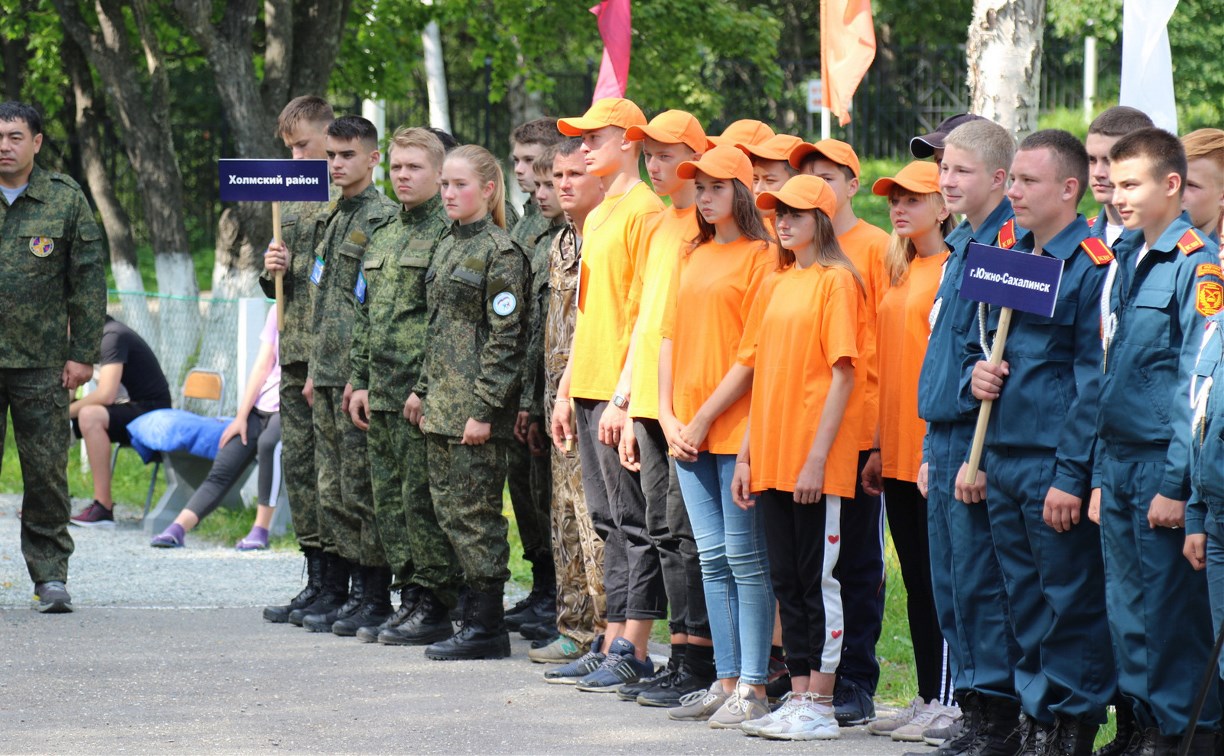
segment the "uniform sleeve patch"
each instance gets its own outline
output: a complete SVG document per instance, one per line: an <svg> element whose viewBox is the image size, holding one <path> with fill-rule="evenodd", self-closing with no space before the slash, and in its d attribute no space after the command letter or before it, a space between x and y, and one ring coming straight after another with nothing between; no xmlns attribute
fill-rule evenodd
<svg viewBox="0 0 1224 756"><path fill-rule="evenodd" d="M1088 255L1095 265L1104 265L1113 261L1114 257L1112 251L1104 241L1098 238L1090 237L1081 242L1080 246Z"/></svg>
<svg viewBox="0 0 1224 756"><path fill-rule="evenodd" d="M1177 246L1184 254L1189 255L1205 246L1205 243L1196 230L1190 229L1185 232L1178 242Z"/></svg>
<svg viewBox="0 0 1224 756"><path fill-rule="evenodd" d="M517 306L517 300L514 294L508 291L503 291L494 296L492 304L494 313L500 316L505 317L513 313Z"/></svg>
<svg viewBox="0 0 1224 756"><path fill-rule="evenodd" d="M1209 264L1199 264L1196 269L1196 276L1200 277L1212 275L1213 276L1224 278L1224 274L1219 265L1207 263Z"/></svg>
<svg viewBox="0 0 1224 756"><path fill-rule="evenodd" d="M1196 295L1196 308L1199 313L1209 317L1219 312L1224 306L1224 286L1214 281L1201 281L1197 284Z"/></svg>
<svg viewBox="0 0 1224 756"><path fill-rule="evenodd" d="M998 245L1006 249L1011 249L1017 242L1014 219L1010 219L1002 226L998 234Z"/></svg>

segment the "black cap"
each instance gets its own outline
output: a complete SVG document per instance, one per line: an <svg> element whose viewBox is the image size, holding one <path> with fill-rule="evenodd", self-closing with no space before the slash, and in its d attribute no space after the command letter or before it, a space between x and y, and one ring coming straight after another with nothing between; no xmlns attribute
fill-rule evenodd
<svg viewBox="0 0 1224 756"><path fill-rule="evenodd" d="M949 116L939 124L935 130L927 134L913 137L910 141L910 150L913 156L918 159L924 159L933 156L936 149L943 149L946 138L954 129L963 124L975 120L981 120L982 116L966 113Z"/></svg>

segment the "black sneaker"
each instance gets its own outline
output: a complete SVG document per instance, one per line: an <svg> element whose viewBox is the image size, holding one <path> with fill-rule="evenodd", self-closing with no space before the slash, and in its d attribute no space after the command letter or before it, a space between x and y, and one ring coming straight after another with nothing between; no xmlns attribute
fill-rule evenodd
<svg viewBox="0 0 1224 756"><path fill-rule="evenodd" d="M551 684L559 684L574 685L582 678L599 668L605 659L605 655L601 650L604 636L600 634L595 637L588 652L579 658L548 670L544 674L544 681Z"/></svg>
<svg viewBox="0 0 1224 756"><path fill-rule="evenodd" d="M116 526L112 509L108 509L95 499L92 503L76 515L70 518L69 525L91 528L112 529Z"/></svg>
<svg viewBox="0 0 1224 756"><path fill-rule="evenodd" d="M674 672L660 682L642 692L637 696L636 701L639 705L651 707L674 708L681 706L681 699L692 693L703 693L709 689L714 679L696 676L683 664L680 669Z"/></svg>
<svg viewBox="0 0 1224 756"><path fill-rule="evenodd" d="M778 702L789 693L792 689L789 671L784 661L777 657L771 655L767 670L766 695L771 702Z"/></svg>
<svg viewBox="0 0 1224 756"><path fill-rule="evenodd" d="M873 698L854 682L849 680L839 680L834 693L834 706L837 720L840 727L851 727L865 724L875 719L875 710Z"/></svg>
<svg viewBox="0 0 1224 756"><path fill-rule="evenodd" d="M63 581L47 581L36 584L34 599L37 603L35 607L38 612L52 614L72 612L71 598Z"/></svg>
<svg viewBox="0 0 1224 756"><path fill-rule="evenodd" d="M525 597L505 612L505 622L510 631L520 631L524 626L535 625L556 626L556 599L555 594L540 590L533 590Z"/></svg>
<svg viewBox="0 0 1224 756"><path fill-rule="evenodd" d="M580 691L604 693L615 692L621 685L635 683L643 678L655 675L655 666L649 658L645 660L636 659L636 647L623 636L614 640L604 661L599 668L577 681L575 688Z"/></svg>
<svg viewBox="0 0 1224 756"><path fill-rule="evenodd" d="M678 664L674 662L677 658L673 656L669 660L667 665L654 674L643 678L637 682L622 685L617 691L617 696L619 700L635 702L640 694L663 682L678 670Z"/></svg>
<svg viewBox="0 0 1224 756"><path fill-rule="evenodd" d="M523 639L531 641L540 641L538 640L550 641L558 635L558 632L555 623L532 623L521 625L519 629L519 634Z"/></svg>

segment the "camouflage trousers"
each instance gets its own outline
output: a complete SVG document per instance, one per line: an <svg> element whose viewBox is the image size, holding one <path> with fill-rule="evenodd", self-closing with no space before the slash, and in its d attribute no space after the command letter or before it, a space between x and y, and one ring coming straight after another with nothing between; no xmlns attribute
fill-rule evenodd
<svg viewBox="0 0 1224 756"><path fill-rule="evenodd" d="M463 571L465 583L474 591L501 593L510 577L508 566L509 549L507 540L508 524L502 512L503 490L506 474L504 441L495 438L479 446L462 445L459 438L426 432L429 486L437 518L457 556Z"/></svg>
<svg viewBox="0 0 1224 756"><path fill-rule="evenodd" d="M583 493L581 464L576 452L567 455L552 447L551 452L552 486L551 526L553 555L557 577L557 631L582 645L589 644L605 626L606 602L603 587L603 543L593 527Z"/></svg>
<svg viewBox="0 0 1224 756"><path fill-rule="evenodd" d="M391 587L399 589L411 582L431 590L449 607L457 602L457 589L461 579L457 558L437 519L430 494L424 434L397 412L371 411L367 439L376 523L386 559L397 578Z"/></svg>
<svg viewBox="0 0 1224 756"><path fill-rule="evenodd" d="M551 482L549 455L538 457L532 455L528 446L515 440L505 444L508 470L507 482L525 559L533 563L552 558L549 520L550 516Z"/></svg>
<svg viewBox="0 0 1224 756"><path fill-rule="evenodd" d="M10 411L23 483L22 511L20 528L22 553L30 576L34 583L68 580L68 559L74 551L74 543L69 533L70 504L66 472L71 435L68 415L69 393L61 385L62 368L0 368L0 423ZM3 455L6 430L0 431L0 459Z"/></svg>
<svg viewBox="0 0 1224 756"><path fill-rule="evenodd" d="M334 544L321 542L314 456L314 436L312 410L301 392L305 384L308 367L306 363L298 362L281 366L280 407L282 431L282 449L281 464L295 532L299 544L303 549L328 547L334 551Z"/></svg>
<svg viewBox="0 0 1224 756"><path fill-rule="evenodd" d="M353 563L371 567L387 567L375 520L366 434L354 426L342 409L343 387L316 387L312 414L315 437L315 464L322 540L326 548Z"/></svg>

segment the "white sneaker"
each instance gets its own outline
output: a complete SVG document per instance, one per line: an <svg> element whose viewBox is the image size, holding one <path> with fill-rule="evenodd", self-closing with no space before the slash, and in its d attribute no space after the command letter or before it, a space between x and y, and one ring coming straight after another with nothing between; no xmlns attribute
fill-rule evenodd
<svg viewBox="0 0 1224 756"><path fill-rule="evenodd" d="M867 724L867 731L872 735L887 736L911 722L917 714L928 705L920 696L914 698L907 707L899 711L892 716L875 720Z"/></svg>
<svg viewBox="0 0 1224 756"><path fill-rule="evenodd" d="M828 704L818 704L811 693L805 693L800 697L800 702L783 718L771 725L758 731L759 736L771 739L797 741L840 739L840 728L836 719L834 708Z"/></svg>
<svg viewBox="0 0 1224 756"><path fill-rule="evenodd" d="M944 736L954 730L959 730L962 718L962 711L959 707L943 705L933 701L932 706L935 711L935 715L931 721L913 742L923 741L929 744L933 735L937 733ZM947 739L946 737L941 737L940 742Z"/></svg>
<svg viewBox="0 0 1224 756"><path fill-rule="evenodd" d="M761 730L779 721L793 709L801 704L802 697L792 691L785 694L781 700L779 708L770 713L756 719L743 722L739 727L746 735L753 736L759 735Z"/></svg>

